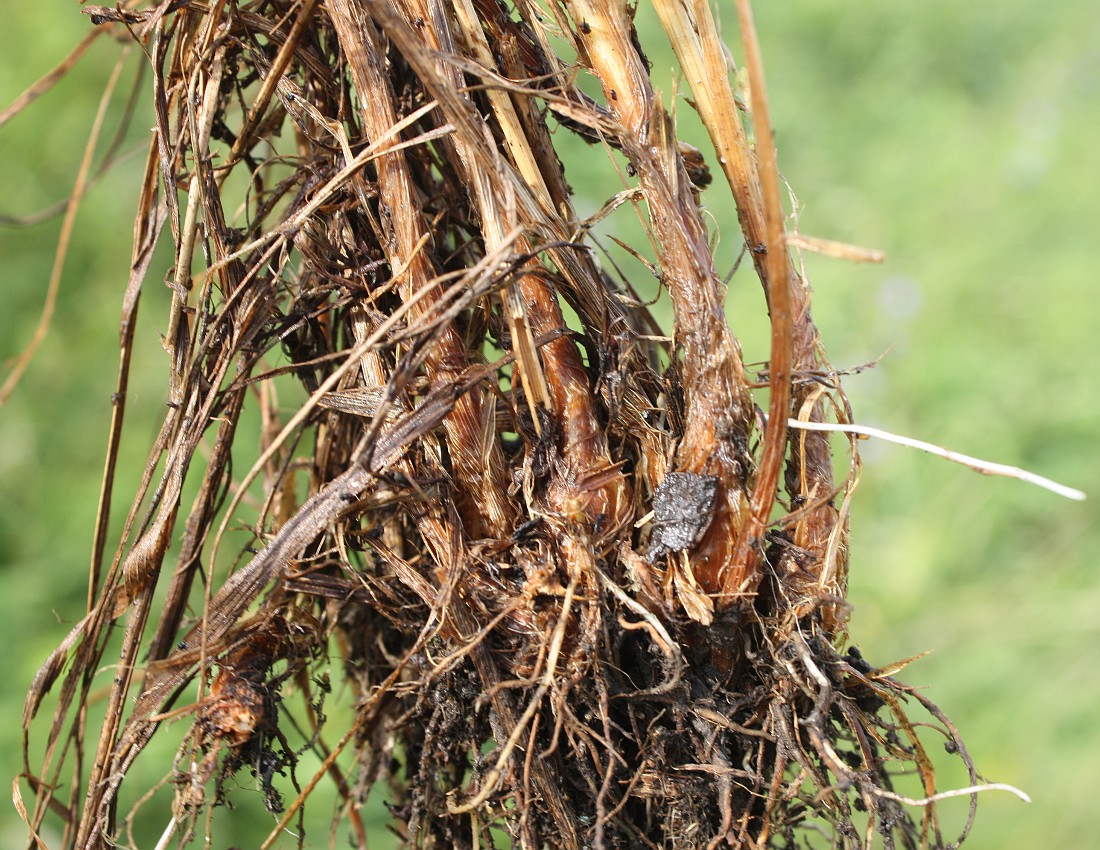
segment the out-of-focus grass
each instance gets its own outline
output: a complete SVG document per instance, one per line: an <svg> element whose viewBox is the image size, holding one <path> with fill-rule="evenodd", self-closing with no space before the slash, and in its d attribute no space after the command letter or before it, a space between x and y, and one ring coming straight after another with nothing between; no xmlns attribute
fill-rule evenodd
<svg viewBox="0 0 1100 850"><path fill-rule="evenodd" d="M801 231L886 249L883 267L859 267L808 257L818 320L834 364L848 368L885 355L878 367L847 381L858 420L1059 478L1100 498L1100 463L1096 461L1100 319L1092 284L1098 262L1100 97L1100 18L1090 0L1067 0L1049 7L1013 0L997 4L804 2L757 7L781 166L802 204ZM922 684L961 727L985 776L1024 787L1036 801L1029 807L1004 794L983 797L971 848L1087 847L1094 837L1092 790L1100 781L1100 642L1096 635L1100 592L1092 567L1100 542L1092 503L1074 504L1016 482L991 479L897 447L864 444L865 471L854 509L852 551L853 638L876 664L933 649L903 675ZM86 566L115 370L118 308L126 277L138 161L133 160L91 190L80 217L52 331L12 401L0 413L0 628L5 649L0 655L0 776L17 773L21 696L39 663L83 610ZM72 77L0 132L0 214L26 214L68 193L115 48L103 42ZM89 25L74 2L8 8L0 32L0 104L4 105L63 55ZM28 339L45 291L59 219L30 230L0 229L0 359L11 359ZM163 401L164 356L156 337L166 321L158 269L148 283L119 494L131 493ZM762 299L747 269L733 278L730 316L750 362L767 358ZM573 185L593 188L591 204L614 188L601 155L577 142L568 164ZM642 38L667 97L677 78L643 2ZM731 231L736 220L719 178L703 197L718 226ZM22 831L12 811L0 812L0 843L17 847ZM685 136L699 133L688 103L681 96L676 108ZM738 246L729 234L719 247L719 267L730 267ZM140 148L149 120L143 116L131 136ZM733 7L723 2L719 14L733 26Z"/></svg>

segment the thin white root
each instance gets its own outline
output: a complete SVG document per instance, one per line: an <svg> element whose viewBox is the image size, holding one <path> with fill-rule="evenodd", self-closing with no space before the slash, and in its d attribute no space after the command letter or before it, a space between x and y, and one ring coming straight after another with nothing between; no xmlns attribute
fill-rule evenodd
<svg viewBox="0 0 1100 850"><path fill-rule="evenodd" d="M174 814L170 819L156 845L155 850L166 850L170 841L175 833L178 821Z"/></svg>
<svg viewBox="0 0 1100 850"><path fill-rule="evenodd" d="M819 423L788 419L788 427L813 431L838 432L865 437L874 437L926 452L968 467L984 475L1000 476L1018 479L1045 489L1067 498L1080 501L1086 498L1085 493L1031 472L1012 466L982 460L923 441L898 435L873 427L849 424Z"/></svg>
<svg viewBox="0 0 1100 850"><path fill-rule="evenodd" d="M1011 785L1002 783L988 783L940 792L928 797L917 799L907 797L882 789L873 789L873 793L877 796L893 800L905 804L915 806L925 806L943 799L969 795L986 791L1006 791L1015 795L1025 802L1032 803L1031 798L1023 791Z"/></svg>

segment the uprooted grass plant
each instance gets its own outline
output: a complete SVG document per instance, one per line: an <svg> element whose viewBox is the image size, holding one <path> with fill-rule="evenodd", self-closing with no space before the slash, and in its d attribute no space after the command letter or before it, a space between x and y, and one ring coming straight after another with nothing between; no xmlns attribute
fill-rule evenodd
<svg viewBox="0 0 1100 850"><path fill-rule="evenodd" d="M929 745L957 753L971 787L980 781L952 724L926 697L845 645L848 509L859 471L855 440L811 428L817 422L851 423L851 411L811 318L809 289L792 250L819 242L788 239L760 59L747 2L737 4L748 85L733 89L734 66L708 5L653 0L714 149L705 154L678 141L674 121L654 89L629 5L611 0L517 0L267 0L88 8L93 26L138 45L147 59L156 122L136 218L131 278L123 296L121 356L87 613L43 666L28 698L22 804L35 837L50 829L81 850L126 844L135 810L163 827L158 848L214 839L212 810L233 803L234 775L252 775L273 818L263 848L287 842L301 816L321 782L337 789L334 831L368 845L360 812L371 794L386 796L393 832L410 847L580 847L945 846L966 837L975 803L952 832L941 831ZM112 558L107 536L133 348L142 290L165 279L172 303L160 327L167 356L167 410ZM762 282L771 324L771 359L759 373L748 372L723 308L725 292L700 204L711 164L721 175L707 191L734 193L746 259ZM600 259L591 228L614 209L630 204L646 223L647 245L629 246L670 297L675 324L663 328L639 293L650 287ZM581 218L554 143L564 134L582 134L624 186L595 216ZM153 739L176 735L177 757L161 766L167 791L129 787L128 774ZM336 681L355 695L348 723L325 722L322 694ZM175 250L170 268L157 268L155 246L167 237Z"/></svg>

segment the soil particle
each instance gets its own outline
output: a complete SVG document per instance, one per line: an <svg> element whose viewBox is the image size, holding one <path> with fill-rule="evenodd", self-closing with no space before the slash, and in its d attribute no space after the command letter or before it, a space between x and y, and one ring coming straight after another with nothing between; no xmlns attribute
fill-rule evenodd
<svg viewBox="0 0 1100 850"><path fill-rule="evenodd" d="M711 521L718 484L718 477L682 472L674 472L667 475L655 492L653 506L654 514L653 531L647 558L651 563L664 554L690 548L701 538Z"/></svg>

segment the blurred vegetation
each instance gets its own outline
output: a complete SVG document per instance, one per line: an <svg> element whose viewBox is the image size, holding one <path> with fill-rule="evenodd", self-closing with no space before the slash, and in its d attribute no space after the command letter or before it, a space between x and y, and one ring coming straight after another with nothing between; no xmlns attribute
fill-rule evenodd
<svg viewBox="0 0 1100 850"><path fill-rule="evenodd" d="M781 167L803 206L797 227L805 233L885 249L886 265L867 268L809 256L817 318L832 361L842 368L882 360L845 384L859 421L1042 473L1100 496L1100 464L1096 460L1100 316L1093 290L1100 219L1100 17L1092 1L979 3L815 3L805 0L757 7ZM982 799L972 849L1087 846L1094 838L1093 790L1100 782L1100 643L1096 635L1100 588L1092 568L1100 537L1092 503L1072 504L1017 482L989 479L899 447L864 443L864 478L853 509L852 637L874 664L934 650L907 671L955 719L987 779L1019 785L1035 799L1030 807L1006 794ZM88 558L115 372L119 302L127 278L134 197L150 119L139 110L117 167L90 190L80 212L51 332L0 418L0 679L0 768L5 778L17 773L22 694L41 661L84 610ZM67 197L117 46L101 38L69 78L0 132L0 216L25 216ZM0 228L0 360L9 363L30 338L42 304L61 220L57 215L34 227ZM52 1L7 7L0 33L0 109L59 60L90 26L75 2ZM150 288L144 296L120 493L130 493L161 414L166 360L157 338L167 316L165 291ZM767 357L762 296L747 264L731 285L730 320L751 363ZM573 186L592 187L592 206L617 188L602 156L587 156L582 143L564 139ZM719 245L719 268L732 268L734 213L719 179L703 197L727 240ZM641 38L670 99L678 81L657 27ZM24 830L10 809L0 811L0 845L19 846ZM706 148L689 105L681 95L676 106L683 136ZM120 95L105 129L104 149L123 110ZM135 54L123 80L135 78ZM732 6L719 9L732 28Z"/></svg>

